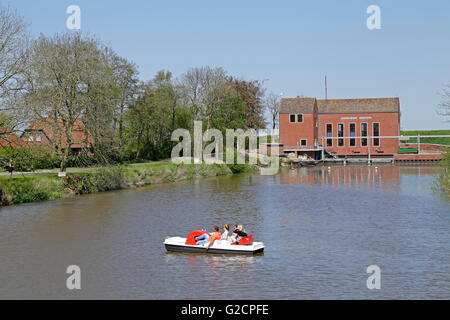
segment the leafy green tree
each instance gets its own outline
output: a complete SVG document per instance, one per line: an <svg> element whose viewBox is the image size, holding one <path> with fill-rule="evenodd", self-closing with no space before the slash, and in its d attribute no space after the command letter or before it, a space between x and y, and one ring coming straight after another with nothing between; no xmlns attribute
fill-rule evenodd
<svg viewBox="0 0 450 320"><path fill-rule="evenodd" d="M236 92L238 96L242 97L243 101L246 106L245 115L246 123L246 127L254 129L262 129L266 128L266 122L264 118L265 105L264 104L264 98L265 90L261 81L247 81L232 77L229 77L228 80L233 88Z"/></svg>
<svg viewBox="0 0 450 320"><path fill-rule="evenodd" d="M111 52L110 59L110 64L113 74L115 84L118 91L115 97L114 106L115 104L113 126L116 132L114 136L117 140L118 147L121 153L124 143L124 120L126 111L129 107L135 101L137 93L139 80L138 77L139 73L135 64L119 56L113 52Z"/></svg>
<svg viewBox="0 0 450 320"><path fill-rule="evenodd" d="M236 96L238 97L231 97L223 101L218 107L215 111L212 117L211 123L213 128L220 130L225 137L226 129L241 129L246 128L246 120L245 115L246 105L243 101L242 97Z"/></svg>

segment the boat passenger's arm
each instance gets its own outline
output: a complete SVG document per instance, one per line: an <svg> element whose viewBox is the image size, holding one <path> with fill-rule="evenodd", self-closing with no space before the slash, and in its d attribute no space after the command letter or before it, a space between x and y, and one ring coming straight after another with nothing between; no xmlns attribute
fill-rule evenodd
<svg viewBox="0 0 450 320"><path fill-rule="evenodd" d="M215 239L212 239L210 242L209 240L206 246L206 250L208 250L211 245L212 247L213 242L214 244Z"/></svg>

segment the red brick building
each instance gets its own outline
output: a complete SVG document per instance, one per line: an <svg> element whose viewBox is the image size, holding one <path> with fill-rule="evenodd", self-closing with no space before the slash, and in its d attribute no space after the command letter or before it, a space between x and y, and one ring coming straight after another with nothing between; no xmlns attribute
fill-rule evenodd
<svg viewBox="0 0 450 320"><path fill-rule="evenodd" d="M34 146L44 146L52 148L54 150L59 146L64 150L67 146L67 139L64 133L65 128L61 119L57 119L57 121L51 118L45 118L35 122L25 130L22 136L22 139L29 147ZM74 123L72 130L72 141L70 145L70 152L73 154L79 154L82 149L90 149L94 142L92 137L86 134L85 127L81 120L77 119Z"/></svg>
<svg viewBox="0 0 450 320"><path fill-rule="evenodd" d="M397 138L376 138L381 137L400 136L400 107L399 98L342 99L331 99L321 100L314 98L302 98L298 97L282 99L280 107L279 120L280 144L284 154L293 152L297 155L304 154L312 158L319 159L323 148L326 153L340 157L367 157L370 153L371 157L392 156L398 152L399 142Z"/></svg>
<svg viewBox="0 0 450 320"><path fill-rule="evenodd" d="M5 128L7 127L0 126L0 148L6 147L8 146L16 148L22 147L26 144L20 138L19 136L18 136L13 132L9 129Z"/></svg>

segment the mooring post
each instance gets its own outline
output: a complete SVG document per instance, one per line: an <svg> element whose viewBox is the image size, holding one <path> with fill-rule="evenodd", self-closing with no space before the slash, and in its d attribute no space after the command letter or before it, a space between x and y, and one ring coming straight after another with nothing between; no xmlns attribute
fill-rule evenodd
<svg viewBox="0 0 450 320"><path fill-rule="evenodd" d="M325 148L324 142L324 138L322 135L322 161L324 161L324 146Z"/></svg>
<svg viewBox="0 0 450 320"><path fill-rule="evenodd" d="M368 164L370 164L371 160L371 146L370 135L368 135Z"/></svg>
<svg viewBox="0 0 450 320"><path fill-rule="evenodd" d="M418 154L420 154L420 133L417 137L418 145Z"/></svg>

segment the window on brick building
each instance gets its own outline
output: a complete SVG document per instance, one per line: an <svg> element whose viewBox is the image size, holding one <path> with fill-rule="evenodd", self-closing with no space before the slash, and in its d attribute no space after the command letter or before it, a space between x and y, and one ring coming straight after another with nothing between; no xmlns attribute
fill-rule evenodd
<svg viewBox="0 0 450 320"><path fill-rule="evenodd" d="M332 137L332 124L326 124L326 136L328 137ZM328 147L332 147L333 145L333 140L331 139L327 139L327 143L326 141Z"/></svg>
<svg viewBox="0 0 450 320"><path fill-rule="evenodd" d="M375 137L380 136L380 124L378 123L373 123L373 136L374 136L373 142L373 146L379 146L380 144L380 139Z"/></svg>
<svg viewBox="0 0 450 320"><path fill-rule="evenodd" d="M367 123L361 123L361 136L363 137L367 137L368 133L368 127ZM361 141L361 146L367 146L367 138L362 138Z"/></svg>
<svg viewBox="0 0 450 320"><path fill-rule="evenodd" d="M356 124L354 123L350 123L349 127L350 131L350 137L355 137L356 135ZM356 146L356 139L352 138L350 138L349 146L350 145L352 147Z"/></svg>
<svg viewBox="0 0 450 320"><path fill-rule="evenodd" d="M338 137L343 137L344 135L344 124L340 123L339 125L338 123ZM338 139L338 146L342 147L343 145L344 147L344 139Z"/></svg>

